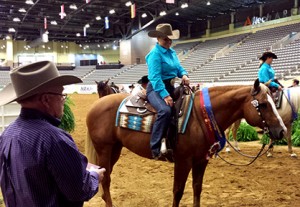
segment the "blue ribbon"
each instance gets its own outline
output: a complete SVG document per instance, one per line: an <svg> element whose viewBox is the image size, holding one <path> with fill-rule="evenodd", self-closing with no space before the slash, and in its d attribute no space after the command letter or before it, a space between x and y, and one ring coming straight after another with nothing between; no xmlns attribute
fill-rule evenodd
<svg viewBox="0 0 300 207"><path fill-rule="evenodd" d="M226 143L226 138L224 133L225 132L220 130L214 116L212 109L209 93L208 88L203 88L202 90L204 102L204 105L208 115L213 127L214 131L214 133L216 137L219 142L221 147L220 148L217 152L221 151L224 147Z"/></svg>
<svg viewBox="0 0 300 207"><path fill-rule="evenodd" d="M297 119L298 117L298 115L296 111L295 112L295 107L293 103L291 101L290 93L290 89L287 89L287 94L288 102L290 103L292 110L292 115L293 121Z"/></svg>

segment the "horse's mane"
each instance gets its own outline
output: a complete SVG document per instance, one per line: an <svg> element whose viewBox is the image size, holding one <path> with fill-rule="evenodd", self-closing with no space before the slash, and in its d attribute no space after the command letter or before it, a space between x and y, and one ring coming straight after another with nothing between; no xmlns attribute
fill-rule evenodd
<svg viewBox="0 0 300 207"><path fill-rule="evenodd" d="M247 87L250 87L250 85L229 85L227 86L216 86L210 87L211 91L213 91L216 95L223 94L224 94L224 90L225 92L227 91L231 91Z"/></svg>

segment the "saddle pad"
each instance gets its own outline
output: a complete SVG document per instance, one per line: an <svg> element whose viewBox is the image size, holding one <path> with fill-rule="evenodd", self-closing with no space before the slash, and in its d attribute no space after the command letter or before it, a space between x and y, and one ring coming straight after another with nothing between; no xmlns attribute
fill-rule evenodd
<svg viewBox="0 0 300 207"><path fill-rule="evenodd" d="M129 97L126 97L121 103L118 109L116 119L115 125L118 127L126 128L147 133L151 133L154 122L156 118L156 113L150 113L146 115L141 115L134 113L130 113L125 105L125 104ZM183 108L183 114L182 116L178 118L178 133L185 133L186 127L189 119L193 104L194 97L194 93L190 95L186 95L185 97L186 101L185 103L186 103Z"/></svg>

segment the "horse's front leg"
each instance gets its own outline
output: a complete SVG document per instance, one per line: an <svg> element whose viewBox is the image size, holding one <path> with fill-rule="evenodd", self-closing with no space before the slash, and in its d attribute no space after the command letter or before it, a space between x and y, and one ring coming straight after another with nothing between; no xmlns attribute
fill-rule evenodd
<svg viewBox="0 0 300 207"><path fill-rule="evenodd" d="M201 160L203 161L198 161L194 163L193 164L192 170L193 182L194 199L193 206L196 207L200 207L200 201L202 188L203 178L208 161L209 160Z"/></svg>
<svg viewBox="0 0 300 207"><path fill-rule="evenodd" d="M287 132L286 136L288 145L288 152L290 153L291 157L297 157L297 154L293 152L292 148L292 144L291 137L292 136L291 131L291 127L292 125L290 124L285 126L287 126Z"/></svg>
<svg viewBox="0 0 300 207"><path fill-rule="evenodd" d="M173 207L178 207L184 191L186 181L189 173L192 167L192 158L189 158L188 160L180 158L176 158L175 161L174 172L174 176L173 195Z"/></svg>

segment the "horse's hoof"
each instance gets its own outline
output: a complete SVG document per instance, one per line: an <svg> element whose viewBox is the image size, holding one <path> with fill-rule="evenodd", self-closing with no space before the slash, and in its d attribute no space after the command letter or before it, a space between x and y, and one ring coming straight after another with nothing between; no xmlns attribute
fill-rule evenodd
<svg viewBox="0 0 300 207"><path fill-rule="evenodd" d="M297 158L297 154L296 153L292 153L290 156L294 158Z"/></svg>
<svg viewBox="0 0 300 207"><path fill-rule="evenodd" d="M267 153L267 157L269 158L273 157L273 154L271 153Z"/></svg>
<svg viewBox="0 0 300 207"><path fill-rule="evenodd" d="M226 152L229 153L231 152L230 148L226 148Z"/></svg>

